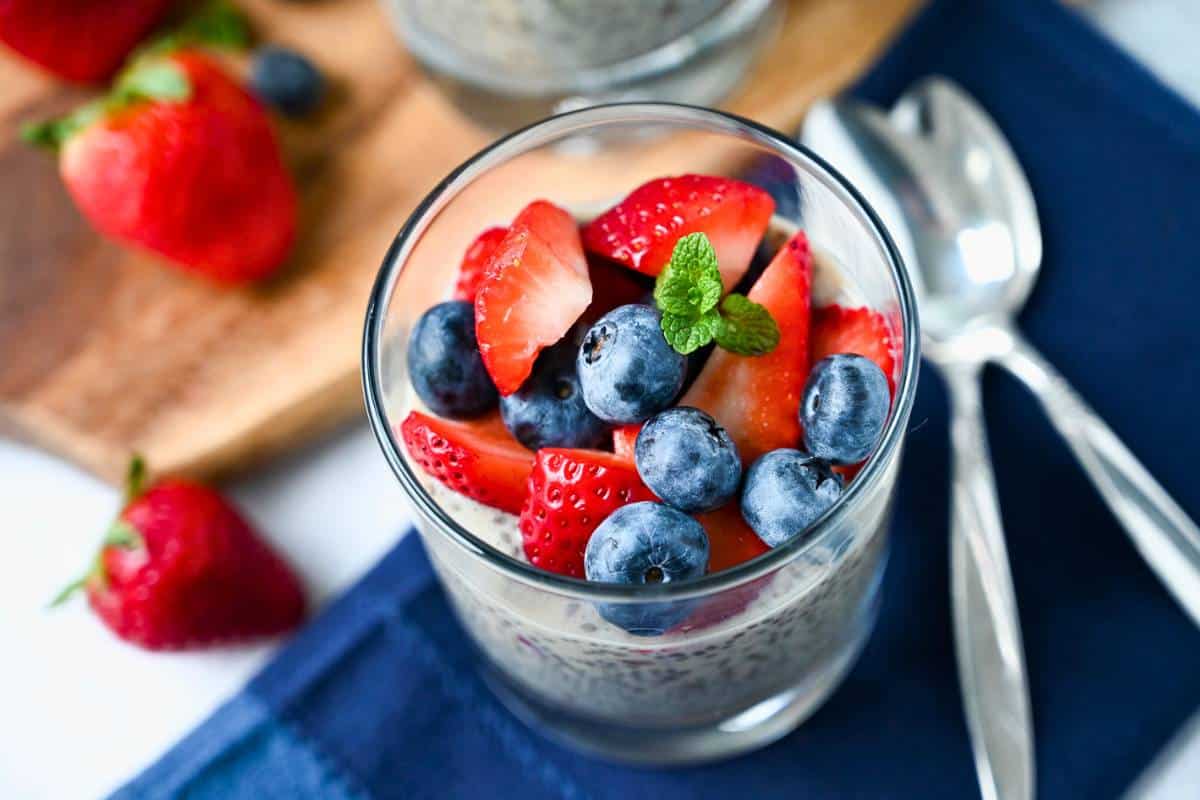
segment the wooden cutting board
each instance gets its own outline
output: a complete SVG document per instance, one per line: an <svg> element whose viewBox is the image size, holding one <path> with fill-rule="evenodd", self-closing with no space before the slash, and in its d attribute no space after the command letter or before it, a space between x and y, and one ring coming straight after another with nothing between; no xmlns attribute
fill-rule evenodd
<svg viewBox="0 0 1200 800"><path fill-rule="evenodd" d="M104 241L84 224L60 184L53 159L17 141L19 122L61 112L89 94L57 86L5 52L0 53L0 383L0 431L40 444L109 480L118 480L132 449L145 454L156 471L212 476L253 465L360 415L359 358L361 330L368 290L392 238L414 206L453 167L492 138L459 115L421 74L394 36L377 0L301 3L243 0L260 38L296 47L312 56L336 84L331 101L316 120L280 124L284 145L303 195L302 233L287 273L268 285L250 290L223 290L166 268L154 258ZM808 103L845 85L871 61L920 0L796 0L787 4L782 28L725 107L783 130L794 129Z"/></svg>

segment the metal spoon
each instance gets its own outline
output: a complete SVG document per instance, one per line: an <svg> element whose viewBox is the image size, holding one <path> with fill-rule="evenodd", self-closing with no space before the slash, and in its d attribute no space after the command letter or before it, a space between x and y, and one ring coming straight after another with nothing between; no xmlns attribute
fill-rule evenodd
<svg viewBox="0 0 1200 800"><path fill-rule="evenodd" d="M991 348L987 342L1002 321L1024 303L1042 247L1028 188L1008 147L982 112L937 81L918 85L899 102L890 116L844 98L816 105L810 112L802 132L804 142L827 158L860 188L882 216L912 271L921 310L924 354L939 370L949 390L952 414L951 583L956 649L962 693L981 791L985 800L1025 800L1034 794L1034 749L1030 706L1019 623L982 413L980 375Z"/></svg>
<svg viewBox="0 0 1200 800"><path fill-rule="evenodd" d="M1200 624L1200 530L1067 383L1016 331L1012 319L1028 295L1041 264L1041 235L1031 191L1018 162L994 123L963 91L944 79L930 78L909 90L888 116L848 99L822 103L810 115L803 138L855 181L883 217L919 282L926 355L944 368L953 401L952 439L956 451L952 567L957 647L978 771L985 798L1029 797L1033 793L1032 740L1019 637L979 407L977 374L985 359L1006 367L1032 390L1146 560L1193 619Z"/></svg>

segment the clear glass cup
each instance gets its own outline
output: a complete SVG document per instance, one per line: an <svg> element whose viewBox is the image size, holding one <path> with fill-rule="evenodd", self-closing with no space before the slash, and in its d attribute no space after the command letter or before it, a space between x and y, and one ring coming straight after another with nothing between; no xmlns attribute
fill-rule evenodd
<svg viewBox="0 0 1200 800"><path fill-rule="evenodd" d="M918 328L912 290L898 254L879 220L854 189L817 156L783 136L744 119L696 107L654 103L599 106L554 117L499 140L452 172L413 212L386 255L368 307L364 345L364 383L368 413L379 443L416 512L416 526L459 619L484 656L485 673L502 702L536 728L581 749L616 760L658 764L690 763L725 757L760 746L791 731L829 695L848 670L873 626L886 556L893 494L918 371ZM396 431L410 402L405 360L406 333L423 310L445 298L466 245L484 227L511 219L528 201L546 197L586 218L650 178L690 171L735 175L760 167L767 158L776 190L792 190L798 202L778 205L776 226L803 226L815 246L851 280L865 303L886 314L895 331L901 363L893 408L880 445L837 504L803 535L747 563L688 582L636 587L591 583L541 571L520 560L520 546L498 547L495 526L512 525L498 513L467 530L445 511L453 496L430 481L407 459ZM606 622L596 610L602 604L671 606L688 620L660 637L638 637ZM630 133L651 134L638 146L629 145Z"/></svg>
<svg viewBox="0 0 1200 800"><path fill-rule="evenodd" d="M666 100L705 105L715 104L731 90L752 62L753 56L775 27L779 9L771 0L463 0L382 0L402 41L457 106L475 121L497 130L508 130L556 112L615 101Z"/></svg>

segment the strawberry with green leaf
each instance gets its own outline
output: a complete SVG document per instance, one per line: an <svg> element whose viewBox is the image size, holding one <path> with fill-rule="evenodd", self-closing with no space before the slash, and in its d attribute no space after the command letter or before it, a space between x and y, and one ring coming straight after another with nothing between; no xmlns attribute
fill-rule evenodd
<svg viewBox="0 0 1200 800"><path fill-rule="evenodd" d="M56 606L82 588L94 613L121 639L150 650L182 650L273 635L292 629L304 619L306 601L300 583L289 567L256 533L236 509L211 488L183 479L163 479L145 487L145 464L135 456L129 473L125 506L109 530L89 572L65 589L54 602Z"/></svg>
<svg viewBox="0 0 1200 800"><path fill-rule="evenodd" d="M232 27L213 23L184 29L143 53L122 73L110 94L59 119L25 127L24 139L58 152L61 176L80 211L103 234L161 255L190 271L224 283L246 283L272 275L285 261L296 235L297 195L266 111L213 58L188 44L204 36L236 36Z"/></svg>

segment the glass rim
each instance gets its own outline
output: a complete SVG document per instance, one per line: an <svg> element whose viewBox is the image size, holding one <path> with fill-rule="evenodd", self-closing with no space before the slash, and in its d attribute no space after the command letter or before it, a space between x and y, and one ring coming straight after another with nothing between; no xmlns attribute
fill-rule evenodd
<svg viewBox="0 0 1200 800"><path fill-rule="evenodd" d="M723 111L696 106L664 102L637 102L599 105L546 118L501 137L457 166L415 207L386 252L367 304L362 347L362 381L368 420L388 463L417 512L437 527L439 533L506 576L525 583L592 601L657 602L707 596L755 579L793 560L817 545L882 476L884 462L900 447L914 400L919 366L919 328L915 295L900 253L877 214L860 194L840 173L803 145L760 123ZM892 410L876 450L837 502L803 532L789 541L737 566L684 581L653 585L631 585L600 583L548 572L501 552L458 523L432 498L406 460L385 412L381 364L384 327L395 284L415 246L435 217L471 182L494 165L572 133L623 121L696 127L697 121L710 124L709 132L746 136L766 146L818 180L862 219L888 264L897 297L904 340L903 365Z"/></svg>
<svg viewBox="0 0 1200 800"><path fill-rule="evenodd" d="M660 76L695 58L709 48L752 31L771 8L775 0L738 0L719 9L673 40L660 44L645 52L608 64L563 70L556 76L506 75L482 62L466 62L449 54L445 48L433 46L415 35L408 35L404 27L397 32L419 60L436 71L488 90L520 97L538 97L558 93L612 92L628 85Z"/></svg>

